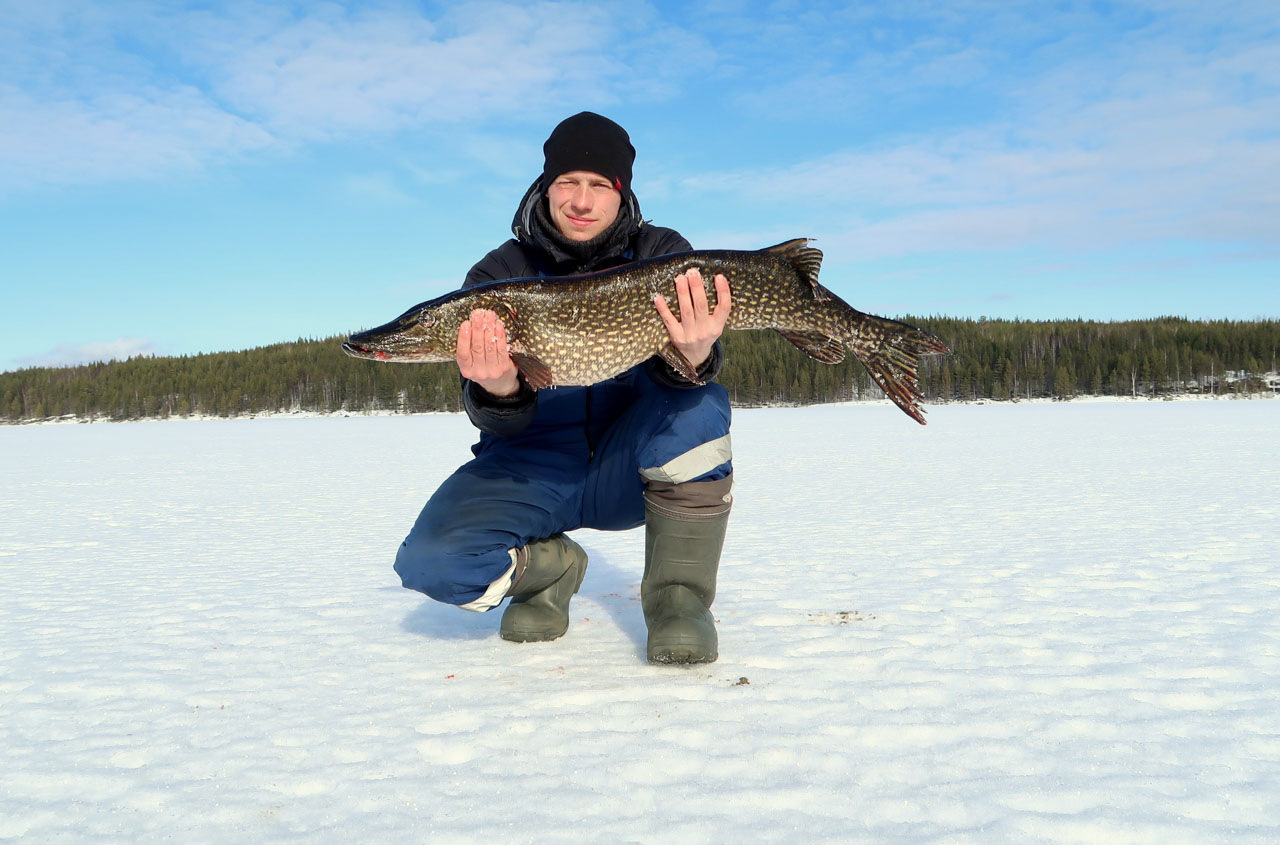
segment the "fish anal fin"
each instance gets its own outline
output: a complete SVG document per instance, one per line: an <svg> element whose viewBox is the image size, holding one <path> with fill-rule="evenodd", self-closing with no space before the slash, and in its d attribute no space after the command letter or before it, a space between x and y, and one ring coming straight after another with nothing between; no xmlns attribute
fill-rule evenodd
<svg viewBox="0 0 1280 845"><path fill-rule="evenodd" d="M550 388L554 386L554 377L550 368L542 361L536 357L525 352L513 350L509 354L514 363L528 385L535 390Z"/></svg>
<svg viewBox="0 0 1280 845"><path fill-rule="evenodd" d="M808 246L811 239L805 238L797 238L767 248L761 251L777 255L790 263L800 277L812 290L815 301L830 301L831 295L818 281L823 255L819 249Z"/></svg>
<svg viewBox="0 0 1280 845"><path fill-rule="evenodd" d="M682 352L669 342L658 354L665 361L689 381L697 385L702 385L706 383L697 375L697 370Z"/></svg>
<svg viewBox="0 0 1280 845"><path fill-rule="evenodd" d="M843 361L846 355L844 344L836 338L821 332L805 331L779 328L775 330L798 349L817 361L828 364L837 364Z"/></svg>

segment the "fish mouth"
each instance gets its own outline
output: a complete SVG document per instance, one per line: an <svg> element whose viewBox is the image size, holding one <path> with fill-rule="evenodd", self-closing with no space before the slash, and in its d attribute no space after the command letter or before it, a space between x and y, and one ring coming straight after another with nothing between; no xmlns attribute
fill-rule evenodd
<svg viewBox="0 0 1280 845"><path fill-rule="evenodd" d="M389 354L381 350L376 350L368 346L348 340L341 343L342 350L349 356L359 358L377 360L386 360L390 358Z"/></svg>

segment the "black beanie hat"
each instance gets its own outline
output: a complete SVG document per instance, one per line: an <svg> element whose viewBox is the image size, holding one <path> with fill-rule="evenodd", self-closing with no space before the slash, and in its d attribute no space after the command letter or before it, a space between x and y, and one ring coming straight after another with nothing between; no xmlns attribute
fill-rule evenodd
<svg viewBox="0 0 1280 845"><path fill-rule="evenodd" d="M565 173L579 170L598 173L612 180L616 188L625 196L630 193L635 151L626 132L620 125L598 114L584 111L566 119L556 126L544 145L544 167L542 181L544 189L551 185L552 180Z"/></svg>

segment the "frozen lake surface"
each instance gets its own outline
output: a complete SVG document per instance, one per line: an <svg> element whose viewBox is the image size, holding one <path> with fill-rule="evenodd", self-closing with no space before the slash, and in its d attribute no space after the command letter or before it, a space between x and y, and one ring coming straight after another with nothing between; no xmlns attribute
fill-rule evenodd
<svg viewBox="0 0 1280 845"><path fill-rule="evenodd" d="M463 459L475 433L460 415L0 427L0 837L42 841L358 842L733 841L1277 842L1280 831L1280 400L935 406L922 429L887 404L737 411L733 430L737 487L715 608L722 643L719 663L693 668L647 666L638 598L643 532L575 534L592 558L567 636L550 644L514 645L497 638L498 613L470 615L400 588L390 562L427 495Z"/></svg>

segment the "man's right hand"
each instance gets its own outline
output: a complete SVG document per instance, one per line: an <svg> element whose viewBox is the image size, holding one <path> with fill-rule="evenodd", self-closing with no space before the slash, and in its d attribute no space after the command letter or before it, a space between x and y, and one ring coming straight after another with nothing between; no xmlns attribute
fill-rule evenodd
<svg viewBox="0 0 1280 845"><path fill-rule="evenodd" d="M519 390L518 371L510 356L504 324L492 310L478 309L473 311L469 320L463 322L459 328L456 352L456 359L462 376L478 385L488 393L499 398L513 397Z"/></svg>

